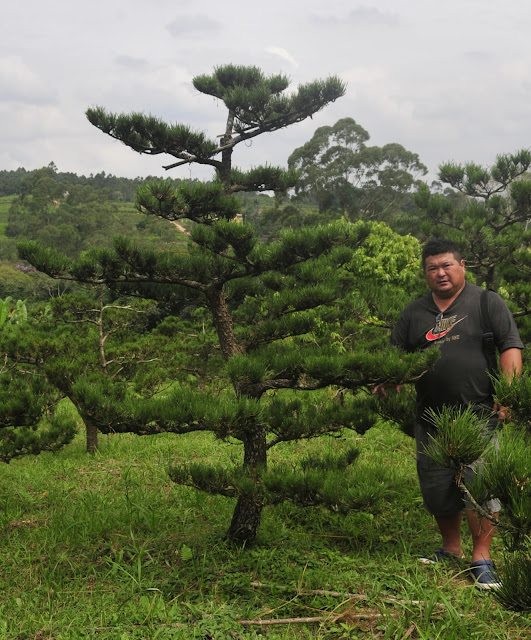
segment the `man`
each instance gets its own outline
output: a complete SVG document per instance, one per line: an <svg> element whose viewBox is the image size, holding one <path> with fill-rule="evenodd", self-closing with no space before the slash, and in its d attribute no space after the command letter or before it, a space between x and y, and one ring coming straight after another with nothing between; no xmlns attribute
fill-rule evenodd
<svg viewBox="0 0 531 640"><path fill-rule="evenodd" d="M464 508L472 538L473 550L470 572L480 590L500 587L490 555L490 547L495 528L488 519L480 518L472 508L465 503L455 480L454 470L437 466L424 452L435 427L426 419L426 409L440 410L443 406L471 406L478 415L486 415L487 428L493 433L497 422L505 417L504 409L494 406L486 356L483 349L483 333L480 310L481 288L465 281L465 263L456 244L446 239L433 239L426 244L422 253L422 265L430 292L411 303L405 308L391 334L391 343L409 352L421 350L435 344L440 347L441 358L417 383L417 418L415 428L417 451L417 468L424 505L435 518L442 537L442 547L420 560L426 564L459 558L462 554L460 534L462 513ZM501 372L507 376L519 375L522 365L521 350L523 346L512 316L504 302L496 293L488 292L488 310L498 351ZM487 505L492 512L499 511L499 502L493 501Z"/></svg>

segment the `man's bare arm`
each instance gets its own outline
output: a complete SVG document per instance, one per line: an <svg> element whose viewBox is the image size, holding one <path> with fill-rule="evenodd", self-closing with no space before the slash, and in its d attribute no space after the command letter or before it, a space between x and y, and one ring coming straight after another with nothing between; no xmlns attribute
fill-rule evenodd
<svg viewBox="0 0 531 640"><path fill-rule="evenodd" d="M521 349L517 348L509 348L501 353L499 361L501 373L506 376L507 376L510 381L515 375L520 376L522 369L522 360ZM502 421L506 419L511 419L506 408L495 404L494 409L498 411L498 420Z"/></svg>
<svg viewBox="0 0 531 640"><path fill-rule="evenodd" d="M502 373L510 379L515 375L519 376L522 370L522 358L521 349L517 348L510 348L500 353L500 368Z"/></svg>

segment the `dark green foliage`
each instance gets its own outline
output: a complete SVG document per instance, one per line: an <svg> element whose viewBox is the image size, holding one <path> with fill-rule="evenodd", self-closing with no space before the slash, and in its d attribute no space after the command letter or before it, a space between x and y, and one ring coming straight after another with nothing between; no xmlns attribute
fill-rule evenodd
<svg viewBox="0 0 531 640"><path fill-rule="evenodd" d="M395 142L381 147L370 147L366 145L369 139L369 133L351 118L343 118L331 126L323 126L316 130L311 140L293 152L288 161L290 168L298 170L301 176L296 186L297 198L309 201L318 206L321 214L334 210L351 220L366 219L392 221L400 213L400 208L408 204L410 191L415 184L416 176L425 174L427 169L419 160L418 155L408 151Z"/></svg>
<svg viewBox="0 0 531 640"><path fill-rule="evenodd" d="M377 398L378 406L376 410L384 419L393 422L399 427L402 432L411 437L414 437L414 427L416 420L416 394L412 385L404 385L399 392L391 387L386 391L386 396Z"/></svg>
<svg viewBox="0 0 531 640"><path fill-rule="evenodd" d="M362 473L356 474L356 466L341 468L341 459L338 466L329 458L326 468L322 461L315 467L305 467L302 471L293 469L288 466L277 466L275 470L263 475L262 479L267 493L266 501L276 502L278 500L283 501L289 495L290 501L299 506L323 506L332 511L347 515L353 511L368 508L374 508L377 503L387 492L389 480L384 471L370 470L365 468Z"/></svg>
<svg viewBox="0 0 531 640"><path fill-rule="evenodd" d="M251 192L259 192L273 190L278 193L284 193L296 184L298 177L298 172L291 170L284 170L278 167L271 167L267 166L260 167L243 172L233 168L231 172L232 190L234 192L242 191Z"/></svg>
<svg viewBox="0 0 531 640"><path fill-rule="evenodd" d="M426 418L437 428L433 443L428 446L426 453L436 462L442 466L459 469L472 463L482 456L486 448L485 420L490 416L478 416L469 405L464 410L456 407L444 407L438 412L430 409Z"/></svg>
<svg viewBox="0 0 531 640"><path fill-rule="evenodd" d="M198 223L207 224L222 218L233 219L240 209L240 201L224 194L222 185L218 183L211 184L205 183L182 183L177 191L170 180L156 182L149 182L140 188L137 193L137 207L140 212L154 215L170 221L174 221L186 218Z"/></svg>
<svg viewBox="0 0 531 640"><path fill-rule="evenodd" d="M0 460L8 464L12 459L26 455L36 455L44 451L55 452L71 442L77 431L77 424L73 416L59 415L47 417L41 415L39 421L30 426L19 425L2 427L0 431Z"/></svg>
<svg viewBox="0 0 531 640"><path fill-rule="evenodd" d="M524 369L524 374L518 378L510 380L506 377L501 375L499 379L494 380L495 386L495 400L500 406L509 407L511 419L519 429L531 436L531 377L528 369Z"/></svg>
<svg viewBox="0 0 531 640"><path fill-rule="evenodd" d="M362 472L356 473L356 468L353 464L359 456L359 449L352 447L339 455L313 455L302 460L299 469L296 465L280 464L269 470L262 468L258 470L257 476L253 478L242 469L229 469L220 465L189 464L173 465L170 470L170 477L175 482L193 487L209 493L231 497L244 496L264 506L281 503L287 500L299 506L324 506L332 511L347 514L354 510L372 507L386 494L389 480L384 471L373 468L364 468Z"/></svg>
<svg viewBox="0 0 531 640"><path fill-rule="evenodd" d="M47 248L34 241L22 241L17 246L20 258L27 261L35 268L43 273L46 264L46 273L51 277L55 277L63 275L71 266L72 262L69 258L60 252L52 248Z"/></svg>
<svg viewBox="0 0 531 640"><path fill-rule="evenodd" d="M30 454L37 454L43 451L55 451L71 441L78 429L74 416L56 411L56 406L61 397L46 381L44 377L31 375L16 366L4 367L0 372L0 460L7 463L14 458Z"/></svg>
<svg viewBox="0 0 531 640"><path fill-rule="evenodd" d="M335 396L331 393L322 396L320 403L316 398L312 404L303 398L278 394L274 396L271 402L265 404L263 415L271 433L275 436L268 446L283 441L297 440L304 438L318 437L324 434L338 432L349 427L362 435L375 424L377 417L374 410L374 402L370 395L364 394L350 394L344 392L338 392Z"/></svg>
<svg viewBox="0 0 531 640"><path fill-rule="evenodd" d="M211 76L204 75L195 77L193 81L195 88L202 92L213 96L223 101L229 110L235 113L235 132L246 134L255 129L262 131L272 131L299 122L321 109L323 105L335 101L345 93L345 85L339 78L333 77L325 81L318 81L299 87L296 93L288 97L280 95L289 85L289 80L284 76L280 75L265 77L259 68L228 65L216 68Z"/></svg>
<svg viewBox="0 0 531 640"><path fill-rule="evenodd" d="M169 125L157 118L140 113L135 113L118 115L107 112L103 107L87 108L86 115L89 122L108 135L119 140L139 153L156 155L162 153L172 155L176 152L207 159L215 150L217 146L215 142L209 141L202 133L192 131L187 125Z"/></svg>
<svg viewBox="0 0 531 640"><path fill-rule="evenodd" d="M0 381L1 406L2 410L0 417L0 428L3 429L10 426L17 427L35 423L43 413L46 405L46 392L48 391L42 378L30 379L22 377L17 369L13 368L3 372Z"/></svg>
<svg viewBox="0 0 531 640"><path fill-rule="evenodd" d="M359 448L352 446L340 455L334 455L330 453L321 455L311 454L301 460L301 468L305 470L312 469L324 469L322 470L333 469L339 471L347 469L359 456L360 452Z"/></svg>
<svg viewBox="0 0 531 640"><path fill-rule="evenodd" d="M179 465L171 465L169 472L170 478L178 484L189 486L214 495L221 495L227 497L237 497L242 494L249 498L257 498L259 490L257 484L249 479L241 469L228 468L220 466L194 463Z"/></svg>
<svg viewBox="0 0 531 640"><path fill-rule="evenodd" d="M531 458L529 454L531 439L529 416L529 375L523 374L520 378L514 377L510 382L504 375L495 384L496 398L506 409L514 422L507 425L498 433L498 443L486 445L483 438L482 420L474 416L470 409L463 411L444 409L438 414L432 413L432 420L437 429L433 444L428 447L428 454L438 463L455 470L457 483L464 489L463 478L465 466L481 457L482 462L481 473L477 475L473 483L466 488L481 516L493 518L482 506L486 498L496 497L502 504L499 520L492 520L499 528L507 552L505 569L502 576L503 586L496 595L504 606L515 611L529 611L531 606L528 595L531 582L531 566L529 559L531 544Z"/></svg>
<svg viewBox="0 0 531 640"><path fill-rule="evenodd" d="M521 287L528 262L531 233L526 227L531 214L531 183L526 173L531 165L531 152L523 150L513 154L498 155L494 165L488 168L471 163L460 165L449 163L442 165L439 170L439 179L457 191L448 190L444 193L431 193L426 184L421 186L414 200L421 218L416 220L417 236L419 224L422 235L451 237L460 247L467 262L467 267L474 275L478 284L485 284L488 288L517 285L518 296L509 296L520 312L529 313L529 292Z"/></svg>
<svg viewBox="0 0 531 640"><path fill-rule="evenodd" d="M260 408L254 400L244 397L235 400L231 394L221 392L215 395L198 390L192 386L179 385L175 384L173 388L156 396L143 398L124 385L115 383L107 378L80 378L72 385L75 396L82 402L85 413L98 427L104 433L135 433L139 435L151 435L165 432L181 434L197 431L211 431L220 439L231 437L241 439L243 433L253 429L255 424L260 421Z"/></svg>
<svg viewBox="0 0 531 640"><path fill-rule="evenodd" d="M96 429L106 432L130 430L151 433L160 431L158 424L172 419L158 415L159 422L151 424L149 411L159 411L152 398L159 390L168 387L168 378L191 380L200 375L205 377L201 384L209 382L211 349L206 343L198 344L204 359L199 366L187 367L189 355L184 351L176 351L174 340L184 328L171 328L169 321L161 332L152 323L153 304L144 302L125 304L119 301L104 301L101 296L66 296L53 300L48 311L23 327L13 327L2 333L0 348L10 360L35 367L38 374L74 404L87 428L87 434L95 441ZM188 334L185 341L194 341ZM180 367L184 370L180 374L175 367ZM135 409L140 416L135 420Z"/></svg>
<svg viewBox="0 0 531 640"><path fill-rule="evenodd" d="M494 595L504 608L521 613L526 613L531 611L531 559L528 552L520 552L505 556L505 563L502 575L502 585L500 589L495 591Z"/></svg>
<svg viewBox="0 0 531 640"><path fill-rule="evenodd" d="M529 454L530 440L529 436L504 432L500 437L499 450L486 452L486 466L478 490L487 490L493 495L500 499L504 507L503 521L505 538L509 549L525 549L529 544L531 533L531 460Z"/></svg>

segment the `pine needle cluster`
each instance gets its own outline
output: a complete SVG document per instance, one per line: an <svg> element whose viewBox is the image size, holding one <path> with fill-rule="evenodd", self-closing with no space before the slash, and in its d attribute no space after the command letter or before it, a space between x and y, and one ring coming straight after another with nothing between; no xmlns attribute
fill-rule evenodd
<svg viewBox="0 0 531 640"><path fill-rule="evenodd" d="M439 412L430 408L427 412L426 419L434 426L436 430L425 452L430 457L439 465L459 469L474 462L483 455L488 445L486 426L489 416L478 415L470 405L463 409L444 406Z"/></svg>

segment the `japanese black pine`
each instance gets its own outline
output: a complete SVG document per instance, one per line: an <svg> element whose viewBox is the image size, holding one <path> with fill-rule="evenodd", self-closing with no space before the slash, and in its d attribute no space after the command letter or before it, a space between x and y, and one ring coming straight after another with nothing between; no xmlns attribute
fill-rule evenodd
<svg viewBox="0 0 531 640"><path fill-rule="evenodd" d="M352 449L343 455L314 458L302 466L268 466L270 450L281 443L335 433L349 428L363 434L377 420L376 403L369 390L379 382L412 380L423 373L434 354L402 355L386 346L386 321L379 314L376 301L391 300L388 272L376 277L371 265L388 263L398 274L411 264L411 250L403 240L404 255L383 251L381 241L388 231L375 224L339 222L331 225L284 232L277 242L267 245L258 240L252 226L237 221L240 203L233 194L239 191L285 190L295 184L296 172L266 165L243 172L232 165L233 150L243 141L300 122L344 94L344 84L335 77L305 85L286 95L289 82L283 75L267 77L257 68L228 65L192 80L197 91L215 97L226 109L223 133L215 140L182 124L170 124L143 114L114 115L99 107L87 111L91 123L141 154L174 156L168 170L191 162L211 166L216 174L212 183L151 182L137 191L137 210L172 223L189 220L190 244L187 253L146 249L124 238L116 238L113 250L90 250L75 260L31 242L20 244L21 255L33 265L56 279L71 279L94 285L107 285L115 294L141 296L179 310L207 310L224 362L216 387L177 383L150 398L139 398L130 387L112 398L82 380L77 387L102 432L128 431L144 435L166 432L212 431L218 438L242 444L242 461L230 468L204 463L173 467L172 479L208 492L238 499L227 535L233 540L252 540L257 532L263 507L286 499L302 505L322 505L346 511L376 499L384 485L374 481L373 490L360 496L352 463L357 455Z"/></svg>

